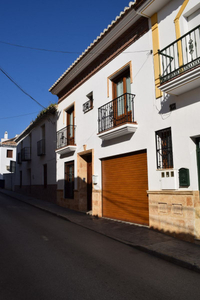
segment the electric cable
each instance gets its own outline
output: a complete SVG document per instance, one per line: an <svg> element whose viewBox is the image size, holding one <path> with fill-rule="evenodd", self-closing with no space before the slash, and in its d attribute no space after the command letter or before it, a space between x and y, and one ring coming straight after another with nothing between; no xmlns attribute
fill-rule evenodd
<svg viewBox="0 0 200 300"><path fill-rule="evenodd" d="M8 73L0 67L0 69L5 76L15 85L26 95L30 98L40 106L44 109L46 108L41 104L29 94L23 89L18 85L20 84L17 84L14 80L14 78L13 80L9 74L8 76Z"/></svg>
<svg viewBox="0 0 200 300"><path fill-rule="evenodd" d="M42 48L26 46L12 43L7 42L3 41L0 41L0 43L12 46L17 47L28 49L40 51L52 52L56 53L71 54L81 54L85 52L72 51L68 51L56 50ZM151 50L140 50L136 51L125 51L123 52L124 54L131 53L135 53L148 52ZM98 52L94 52L92 51L88 54L93 54ZM105 51L101 54L105 54L106 53Z"/></svg>
<svg viewBox="0 0 200 300"><path fill-rule="evenodd" d="M11 118L11 119L25 116L35 114L39 112L33 112L31 113L25 114L13 116L4 117L0 117L0 120L7 119Z"/></svg>

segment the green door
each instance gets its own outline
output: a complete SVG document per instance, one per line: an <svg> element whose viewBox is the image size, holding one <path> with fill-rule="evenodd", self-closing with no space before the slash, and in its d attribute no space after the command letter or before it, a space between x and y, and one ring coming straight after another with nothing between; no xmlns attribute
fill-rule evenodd
<svg viewBox="0 0 200 300"><path fill-rule="evenodd" d="M199 189L200 191L200 139L199 137L196 141L197 148L196 146L197 154L197 163L198 173L198 177Z"/></svg>

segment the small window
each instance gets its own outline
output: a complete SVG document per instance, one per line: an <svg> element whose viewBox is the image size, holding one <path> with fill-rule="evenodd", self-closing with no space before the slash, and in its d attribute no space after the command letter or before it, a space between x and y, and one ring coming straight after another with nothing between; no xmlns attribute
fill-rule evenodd
<svg viewBox="0 0 200 300"><path fill-rule="evenodd" d="M88 94L87 97L89 100L83 104L83 112L85 113L91 110L92 108L93 110L93 92L92 92Z"/></svg>
<svg viewBox="0 0 200 300"><path fill-rule="evenodd" d="M47 188L47 164L44 164L43 167L43 176L44 188Z"/></svg>
<svg viewBox="0 0 200 300"><path fill-rule="evenodd" d="M22 171L20 171L20 188L22 188Z"/></svg>
<svg viewBox="0 0 200 300"><path fill-rule="evenodd" d="M13 150L7 150L7 158L13 158Z"/></svg>
<svg viewBox="0 0 200 300"><path fill-rule="evenodd" d="M73 199L74 197L74 162L68 162L70 163L65 163L65 187L64 194L65 198Z"/></svg>
<svg viewBox="0 0 200 300"><path fill-rule="evenodd" d="M156 132L156 142L157 160L157 167L158 169L162 169L173 168L173 158L172 145L171 132L171 128L166 128L168 129L161 130Z"/></svg>

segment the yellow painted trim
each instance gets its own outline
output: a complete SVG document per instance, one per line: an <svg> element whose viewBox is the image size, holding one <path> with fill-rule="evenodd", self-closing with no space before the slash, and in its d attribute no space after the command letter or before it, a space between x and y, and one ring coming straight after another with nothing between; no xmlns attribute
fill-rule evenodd
<svg viewBox="0 0 200 300"><path fill-rule="evenodd" d="M183 12L189 1L190 0L184 0L184 1L174 21L174 23L177 19L178 21Z"/></svg>
<svg viewBox="0 0 200 300"><path fill-rule="evenodd" d="M158 49L160 48L159 43L159 33L157 17L157 13L155 13L151 18L152 33L153 49L154 68L155 86L155 90L156 98L160 98L162 95L162 94L161 90L157 89L160 84L160 80L159 76L160 72L159 65L159 60Z"/></svg>
<svg viewBox="0 0 200 300"><path fill-rule="evenodd" d="M132 67L132 61L129 61L129 62L116 71L108 77L107 78L107 97L109 97L109 84L110 80L113 80L111 79L121 71L127 67L128 66L129 66L130 72L130 81L131 85L133 82Z"/></svg>
<svg viewBox="0 0 200 300"><path fill-rule="evenodd" d="M185 0L182 5L175 19L174 20L175 25L176 39L179 39L181 36L180 28L180 24L179 20L183 12L189 1L190 0ZM178 44L179 61L179 66L182 66L183 64L182 48L181 41L179 41Z"/></svg>

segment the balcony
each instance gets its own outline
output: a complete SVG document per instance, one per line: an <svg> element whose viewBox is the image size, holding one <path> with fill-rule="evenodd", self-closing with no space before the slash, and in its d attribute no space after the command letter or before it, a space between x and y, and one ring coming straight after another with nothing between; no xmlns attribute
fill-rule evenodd
<svg viewBox="0 0 200 300"><path fill-rule="evenodd" d="M76 126L72 125L69 125L65 127L57 132L57 146L56 153L63 155L64 154L75 151L77 147L76 145L75 134L75 130Z"/></svg>
<svg viewBox="0 0 200 300"><path fill-rule="evenodd" d="M186 92L196 88L200 86L200 25L199 25L180 38L163 49L158 51L160 58L160 85L159 87L162 91L170 94L179 95Z"/></svg>
<svg viewBox="0 0 200 300"><path fill-rule="evenodd" d="M21 151L21 161L30 161L31 159L31 148L29 147L24 147Z"/></svg>
<svg viewBox="0 0 200 300"><path fill-rule="evenodd" d="M37 154L38 156L42 156L45 155L45 139L43 139L37 142Z"/></svg>
<svg viewBox="0 0 200 300"><path fill-rule="evenodd" d="M104 140L109 140L121 136L131 133L135 132L138 126L136 122L134 122L134 99L135 95L126 93L98 108L98 137Z"/></svg>

